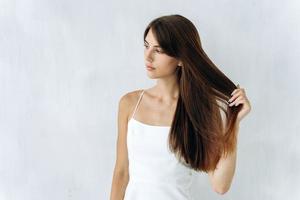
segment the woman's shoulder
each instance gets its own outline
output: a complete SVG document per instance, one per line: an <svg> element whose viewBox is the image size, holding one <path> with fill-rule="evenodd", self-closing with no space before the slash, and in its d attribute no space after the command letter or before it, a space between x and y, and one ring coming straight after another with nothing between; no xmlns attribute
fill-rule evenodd
<svg viewBox="0 0 300 200"><path fill-rule="evenodd" d="M124 105L124 107L130 107L135 104L136 101L138 100L139 96L144 89L136 89L138 90L129 91L123 94L120 99L119 102L119 103Z"/></svg>
<svg viewBox="0 0 300 200"><path fill-rule="evenodd" d="M119 112L124 113L129 116L129 112L130 114L133 110L135 105L138 100L139 96L143 90L144 89L136 89L138 90L129 91L122 95L119 101Z"/></svg>
<svg viewBox="0 0 300 200"><path fill-rule="evenodd" d="M120 100L129 101L135 100L140 95L144 89L136 89L138 90L129 91L125 93L121 96Z"/></svg>

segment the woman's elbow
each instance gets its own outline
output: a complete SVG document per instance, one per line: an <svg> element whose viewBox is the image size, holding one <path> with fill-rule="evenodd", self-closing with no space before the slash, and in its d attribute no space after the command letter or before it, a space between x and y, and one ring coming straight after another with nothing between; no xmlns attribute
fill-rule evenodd
<svg viewBox="0 0 300 200"><path fill-rule="evenodd" d="M219 195L223 195L229 191L230 187L231 186L225 186L221 187L215 187L213 188L215 192L219 194Z"/></svg>

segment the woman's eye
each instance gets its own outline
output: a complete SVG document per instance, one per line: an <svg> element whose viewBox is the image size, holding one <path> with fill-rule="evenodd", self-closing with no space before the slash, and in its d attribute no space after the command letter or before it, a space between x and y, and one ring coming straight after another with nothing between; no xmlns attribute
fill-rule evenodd
<svg viewBox="0 0 300 200"><path fill-rule="evenodd" d="M155 49L155 52L159 53L163 53L163 51L158 49ZM147 49L150 47L146 44L144 44L144 47Z"/></svg>
<svg viewBox="0 0 300 200"><path fill-rule="evenodd" d="M162 50L156 49L156 52L160 53L164 53L163 52Z"/></svg>

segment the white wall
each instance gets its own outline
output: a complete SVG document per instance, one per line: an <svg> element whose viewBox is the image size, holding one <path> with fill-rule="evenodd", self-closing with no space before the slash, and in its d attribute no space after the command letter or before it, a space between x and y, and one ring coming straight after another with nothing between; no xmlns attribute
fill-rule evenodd
<svg viewBox="0 0 300 200"><path fill-rule="evenodd" d="M149 87L155 83L146 76L143 59L143 30L153 18L167 14L181 14L190 19L198 28L204 49L213 61L235 82L245 88L252 106L251 113L241 122L236 173L230 191L223 196L216 195L210 187L207 176L203 174L197 175L193 188L195 199L221 199L265 200L300 199L300 158L299 133L300 125L299 108L300 96L299 92L300 18L300 2L295 0L285 1L266 0L238 1L219 0L195 1L154 0L150 1L44 0L0 0L0 200L83 200L100 200L109 198L112 176L116 153L117 123L117 106L120 97L128 91Z"/></svg>

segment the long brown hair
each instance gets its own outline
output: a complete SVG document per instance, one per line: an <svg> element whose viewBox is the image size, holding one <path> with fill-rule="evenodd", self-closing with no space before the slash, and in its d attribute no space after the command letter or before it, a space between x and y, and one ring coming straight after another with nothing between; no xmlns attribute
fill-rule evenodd
<svg viewBox="0 0 300 200"><path fill-rule="evenodd" d="M183 66L177 68L176 72L179 85L179 96L176 109L172 123L169 136L169 148L177 157L181 161L189 167L197 171L203 171L207 172L215 169L218 162L222 155L226 156L236 148L237 137L236 136L236 121L237 115L241 108L241 105L229 107L227 101L231 98L231 94L237 87L224 73L219 70L215 64L211 61L202 48L198 31L191 21L180 15L176 14L161 16L151 21L144 31L144 41L149 30L151 29L158 43L166 54L182 61Z"/></svg>

